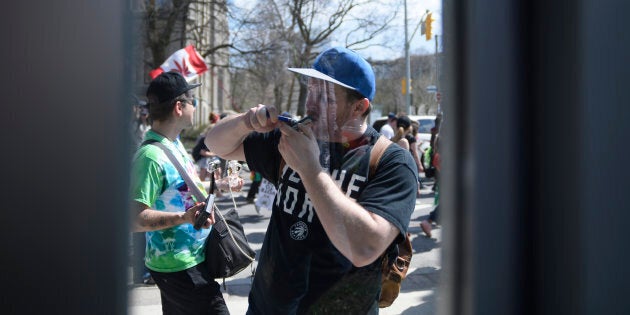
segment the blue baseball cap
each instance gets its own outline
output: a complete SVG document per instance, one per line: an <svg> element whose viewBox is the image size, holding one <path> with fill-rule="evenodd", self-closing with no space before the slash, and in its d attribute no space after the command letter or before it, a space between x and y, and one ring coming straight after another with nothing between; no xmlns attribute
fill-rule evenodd
<svg viewBox="0 0 630 315"><path fill-rule="evenodd" d="M288 70L311 77L331 82L359 92L359 93L372 102L375 92L375 78L373 70L369 63L354 51L343 47L333 47L319 54L314 63L312 68L288 68Z"/></svg>

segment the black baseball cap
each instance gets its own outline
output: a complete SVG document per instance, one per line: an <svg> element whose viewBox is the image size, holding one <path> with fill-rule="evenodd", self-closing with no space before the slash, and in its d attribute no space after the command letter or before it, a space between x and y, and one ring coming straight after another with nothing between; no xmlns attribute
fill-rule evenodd
<svg viewBox="0 0 630 315"><path fill-rule="evenodd" d="M147 90L146 96L151 103L161 103L172 100L188 91L201 85L201 83L189 84L182 75L176 72L164 72L152 80Z"/></svg>

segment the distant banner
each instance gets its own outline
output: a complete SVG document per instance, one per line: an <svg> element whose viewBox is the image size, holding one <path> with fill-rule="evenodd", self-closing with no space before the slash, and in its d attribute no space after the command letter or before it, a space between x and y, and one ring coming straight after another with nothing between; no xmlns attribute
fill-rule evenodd
<svg viewBox="0 0 630 315"><path fill-rule="evenodd" d="M195 49L193 45L190 45L177 51L170 56L159 68L152 70L149 74L152 79L158 76L162 73L171 71L180 73L188 82L194 79L199 75L207 71L208 68L203 58Z"/></svg>
<svg viewBox="0 0 630 315"><path fill-rule="evenodd" d="M270 210L272 209L274 199L277 191L274 185L270 182L263 178L259 187L256 200L256 206Z"/></svg>

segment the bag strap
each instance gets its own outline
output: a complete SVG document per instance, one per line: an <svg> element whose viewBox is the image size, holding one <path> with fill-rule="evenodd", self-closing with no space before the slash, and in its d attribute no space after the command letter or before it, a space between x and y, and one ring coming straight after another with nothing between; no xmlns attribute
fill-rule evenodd
<svg viewBox="0 0 630 315"><path fill-rule="evenodd" d="M198 202L205 200L204 195L199 188L194 182L188 173L183 166L179 161L174 155L171 150L167 148L164 144L158 141L154 140L148 140L142 143L144 144L151 144L162 149L166 155L172 163L176 168L190 189L192 194L194 195Z"/></svg>
<svg viewBox="0 0 630 315"><path fill-rule="evenodd" d="M383 154L388 146L394 142L381 135L377 140L372 149L370 154L369 169L369 178L372 178L376 172L377 167L380 160Z"/></svg>

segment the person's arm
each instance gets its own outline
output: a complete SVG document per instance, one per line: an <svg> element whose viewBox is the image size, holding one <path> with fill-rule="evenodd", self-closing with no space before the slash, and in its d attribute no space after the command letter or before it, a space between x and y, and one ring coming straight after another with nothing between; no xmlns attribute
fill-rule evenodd
<svg viewBox="0 0 630 315"><path fill-rule="evenodd" d="M403 148L403 149L408 150L410 149L409 143L407 139L403 137L398 142L397 140L397 144Z"/></svg>
<svg viewBox="0 0 630 315"><path fill-rule="evenodd" d="M286 163L299 174L320 221L329 238L338 250L357 267L365 266L375 261L401 232L393 224L380 216L368 211L344 193L326 171L322 169L319 163L319 148L310 128L301 126L302 133L298 132L287 126L280 126L282 135L279 145L279 149Z"/></svg>
<svg viewBox="0 0 630 315"><path fill-rule="evenodd" d="M260 105L259 105L242 114L227 117L219 121L208 133L205 139L206 146L212 151L222 158L228 160L237 160L241 161L245 160L244 149L242 144L245 139L252 131L263 132L268 132L272 130L276 127L278 122L277 115L277 111L274 106Z"/></svg>
<svg viewBox="0 0 630 315"><path fill-rule="evenodd" d="M212 157L217 155L217 154L211 151L205 149L201 149L200 151L200 155L206 157Z"/></svg>
<svg viewBox="0 0 630 315"><path fill-rule="evenodd" d="M137 213L133 220L132 232L142 232L160 230L172 227L186 223L194 224L195 219L198 211L203 211L205 206L205 202L199 203L181 212L168 212L155 210L144 204L136 201L132 201L130 206L132 213ZM213 212L204 225L203 228L209 228L215 221Z"/></svg>
<svg viewBox="0 0 630 315"><path fill-rule="evenodd" d="M412 143L414 144L411 144L411 148L412 156L416 164L418 169L418 173L420 173L424 171L424 169L421 162L420 161L418 150L418 145L417 147L416 143Z"/></svg>

